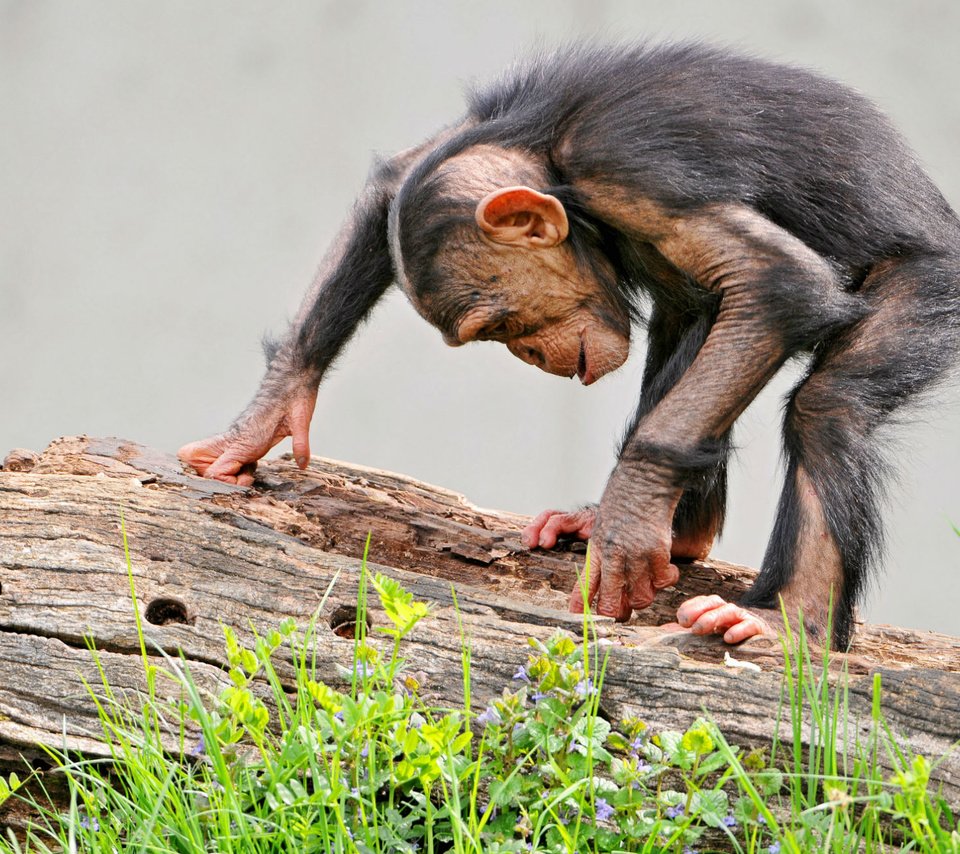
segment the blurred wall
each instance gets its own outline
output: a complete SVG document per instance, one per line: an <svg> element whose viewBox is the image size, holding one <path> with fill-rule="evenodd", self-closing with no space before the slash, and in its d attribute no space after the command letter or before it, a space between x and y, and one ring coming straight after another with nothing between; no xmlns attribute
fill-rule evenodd
<svg viewBox="0 0 960 854"><path fill-rule="evenodd" d="M960 206L960 49L960 3L851 2L531 0L516 5L445 2L195 2L0 0L0 447L42 447L56 435L80 433L122 435L167 449L224 428L253 393L263 367L258 341L265 330L280 331L295 308L325 247L362 184L374 151L389 152L410 145L460 114L463 83L490 76L529 47L585 35L613 38L700 36L820 69L869 93L901 126L952 203ZM643 344L620 372L589 389L533 371L493 344L450 351L395 293L381 305L322 389L312 435L313 452L404 472L463 492L479 504L527 512L597 499L613 460L613 449L637 396ZM904 472L891 497L888 569L868 607L872 619L960 633L960 542L949 522L960 523L960 419L954 402L928 409L895 452ZM746 414L739 426L728 529L717 556L758 565L779 487L779 400L791 385L789 368Z"/></svg>

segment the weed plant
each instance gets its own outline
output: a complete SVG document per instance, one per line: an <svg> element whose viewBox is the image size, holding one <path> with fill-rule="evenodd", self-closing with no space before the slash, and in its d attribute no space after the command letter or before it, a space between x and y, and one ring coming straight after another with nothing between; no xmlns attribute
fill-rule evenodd
<svg viewBox="0 0 960 854"><path fill-rule="evenodd" d="M903 750L882 719L880 679L875 680L870 736L858 740L851 725L846 690L828 683L825 657L815 669L805 637L787 634L783 708L793 739L750 751L729 743L705 713L685 731L651 732L639 718L610 723L598 713L605 663L585 633L580 644L561 632L544 642L530 639L527 659L508 686L478 715L470 710L470 645L463 637L464 707L440 710L425 702L402 656L403 641L430 610L389 577L369 578L390 624L366 636L366 583L362 583L352 661L334 686L319 680L313 654L316 620L301 630L289 619L245 647L231 628L224 628L230 685L214 696L201 690L183 659L151 659L138 623L147 691L132 703L114 691L100 666L101 684L87 687L98 708L109 760L81 759L66 751L46 748L69 785L69 807L57 809L44 795L43 778L0 780L0 803L11 797L27 800L36 816L25 836L0 839L0 852L328 852L358 854L406 852L490 852L746 852L960 852L957 818L930 787L931 761ZM284 684L273 664L281 656L293 662L296 684ZM811 722L810 748L801 748L801 724Z"/></svg>

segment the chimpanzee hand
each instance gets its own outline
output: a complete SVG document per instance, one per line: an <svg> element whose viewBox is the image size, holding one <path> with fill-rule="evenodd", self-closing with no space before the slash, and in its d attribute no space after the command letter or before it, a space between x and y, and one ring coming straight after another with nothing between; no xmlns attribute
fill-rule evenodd
<svg viewBox="0 0 960 854"><path fill-rule="evenodd" d="M593 610L600 615L611 616L620 621L626 621L634 610L643 609L652 603L657 590L671 586L679 579L679 570L670 561L671 529L668 516L656 523L654 519L634 518L625 526L619 518L609 526L601 508L591 541L591 546L587 601L593 604ZM570 594L570 610L576 613L584 612L583 591L579 583Z"/></svg>
<svg viewBox="0 0 960 854"><path fill-rule="evenodd" d="M598 509L592 521L590 567L586 598L596 613L625 622L633 612L651 605L657 590L674 585L679 578L679 570L670 562L673 514L680 490L654 483L642 474L626 471L622 462L611 476ZM584 592L578 584L571 593L570 610L581 614L584 609Z"/></svg>
<svg viewBox="0 0 960 854"><path fill-rule="evenodd" d="M299 468L306 469L310 459L309 428L317 397L317 389L304 389L279 401L266 401L251 408L226 432L184 446L177 452L180 459L195 469L201 476L244 486L252 485L257 461L287 436L293 436L293 453Z"/></svg>

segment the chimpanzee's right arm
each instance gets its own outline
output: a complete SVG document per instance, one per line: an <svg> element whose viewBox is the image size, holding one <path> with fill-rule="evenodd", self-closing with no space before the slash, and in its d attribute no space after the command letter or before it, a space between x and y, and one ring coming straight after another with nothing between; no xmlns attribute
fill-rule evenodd
<svg viewBox="0 0 960 854"><path fill-rule="evenodd" d="M426 155L461 129L462 125L450 128L423 144L399 154L375 168L350 217L327 254L285 337L278 344L268 345L268 369L253 400L224 433L182 446L177 455L205 477L250 486L257 461L287 436L293 436L293 453L299 467L306 468L310 457L309 428L321 379L356 329L395 278L388 244L387 223L390 203L406 175Z"/></svg>

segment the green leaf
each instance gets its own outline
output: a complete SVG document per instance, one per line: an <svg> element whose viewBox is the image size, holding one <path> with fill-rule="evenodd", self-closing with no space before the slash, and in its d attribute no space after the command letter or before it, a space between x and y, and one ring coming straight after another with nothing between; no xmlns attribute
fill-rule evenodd
<svg viewBox="0 0 960 854"><path fill-rule="evenodd" d="M756 784L766 798L778 793L781 789L783 784L783 774L777 768L769 768L760 772L755 775Z"/></svg>
<svg viewBox="0 0 960 854"><path fill-rule="evenodd" d="M490 783L490 796L492 801L500 806L505 806L513 802L522 789L522 779L519 774L515 774L504 781L495 781Z"/></svg>
<svg viewBox="0 0 960 854"><path fill-rule="evenodd" d="M728 811L728 797L726 792L722 790L699 790L692 795L691 802L691 811L699 813L703 821L711 827L720 827Z"/></svg>
<svg viewBox="0 0 960 854"><path fill-rule="evenodd" d="M409 730L407 733L402 745L403 752L408 756L412 756L415 752L420 740L419 734L417 730Z"/></svg>
<svg viewBox="0 0 960 854"><path fill-rule="evenodd" d="M240 665L247 673L252 674L256 672L259 666L256 655L251 651L245 648L240 650L239 657L239 661Z"/></svg>
<svg viewBox="0 0 960 854"><path fill-rule="evenodd" d="M471 741L473 737L473 733L470 731L466 731L458 736L454 741L452 745L452 749L455 754L461 753Z"/></svg>

